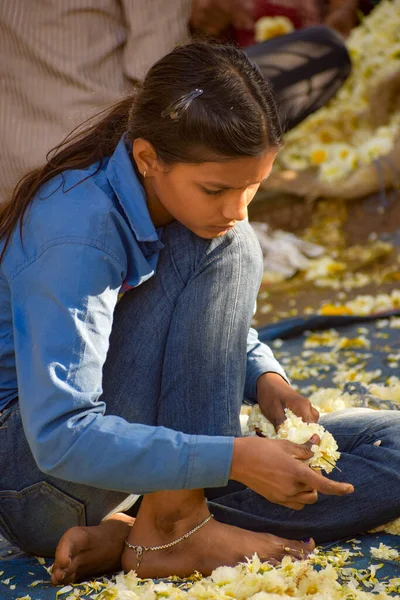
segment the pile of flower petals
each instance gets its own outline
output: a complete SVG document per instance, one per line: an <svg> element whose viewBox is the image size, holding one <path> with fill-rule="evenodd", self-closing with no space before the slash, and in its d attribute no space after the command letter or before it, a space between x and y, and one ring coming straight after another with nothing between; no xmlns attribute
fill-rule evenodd
<svg viewBox="0 0 400 600"><path fill-rule="evenodd" d="M370 113L372 90L379 90L383 80L398 72L400 51L400 0L382 0L376 8L352 32L347 41L347 45L352 61L352 73L337 94L328 104L317 111L286 135L285 147L278 157L277 166L295 171L301 171L311 168L315 169L320 180L329 182L345 178L358 167L370 164L378 158L390 153L400 132L400 112L396 110L389 112L385 123L378 126L374 126Z"/></svg>
<svg viewBox="0 0 400 600"><path fill-rule="evenodd" d="M359 573L357 577L351 576L352 569L347 569L350 573L348 577L340 577L344 566L354 553L337 549L331 556L316 554L304 561L293 562L289 557L285 557L280 565L275 567L267 563L261 563L256 554L252 559L233 567L218 567L209 577L201 578L192 577L192 581L163 582L157 583L150 580L142 581L138 579L133 571L126 575L120 574L97 596L97 600L155 600L161 598L169 598L173 600L276 600L280 599L325 600L367 600L371 599L384 600L391 598L386 591L386 587L392 591L398 591L399 587L393 580L383 584L375 577L379 566Z"/></svg>
<svg viewBox="0 0 400 600"><path fill-rule="evenodd" d="M360 295L352 300L342 304L325 304L320 307L319 314L327 316L354 315L361 316L377 314L382 312L400 310L400 290L394 289L390 294L379 294L375 296L371 295ZM394 325L396 328L396 322L394 319Z"/></svg>

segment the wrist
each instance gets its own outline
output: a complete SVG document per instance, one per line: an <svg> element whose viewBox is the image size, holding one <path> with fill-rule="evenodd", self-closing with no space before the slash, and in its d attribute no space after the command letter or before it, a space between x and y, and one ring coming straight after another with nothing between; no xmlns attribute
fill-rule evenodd
<svg viewBox="0 0 400 600"><path fill-rule="evenodd" d="M258 379L256 385L257 395L264 390L272 389L271 387L277 388L282 387L286 388L291 386L283 376L276 372L266 372L261 375Z"/></svg>
<svg viewBox="0 0 400 600"><path fill-rule="evenodd" d="M242 482L242 475L245 469L245 455L247 438L241 437L243 438L236 438L234 439L232 459L231 468L229 479L237 481Z"/></svg>

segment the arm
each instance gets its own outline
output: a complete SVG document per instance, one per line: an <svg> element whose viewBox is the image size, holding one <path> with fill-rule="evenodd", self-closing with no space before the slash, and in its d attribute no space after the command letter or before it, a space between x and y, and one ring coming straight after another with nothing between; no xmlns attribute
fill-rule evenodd
<svg viewBox="0 0 400 600"><path fill-rule="evenodd" d="M169 52L176 46L189 40L188 24L191 7L191 0L142 0L138 1L126 0L120 0L123 12L123 19L127 34L126 42L122 52L122 69L129 80L143 80L150 67L158 60Z"/></svg>
<svg viewBox="0 0 400 600"><path fill-rule="evenodd" d="M19 399L24 430L34 457L41 471L62 479L126 493L225 485L228 479L232 456L233 439L226 437L191 436L167 429L126 422L123 418L105 414L105 402L101 399L102 385L102 369L107 353L114 310L125 267L113 256L97 247L75 243L64 243L49 247L15 275L10 283L13 300L14 334L17 365Z"/></svg>
<svg viewBox="0 0 400 600"><path fill-rule="evenodd" d="M250 328L248 339L247 369L246 374L245 397L259 404L264 415L277 427L285 420L284 408L289 408L297 415L302 417L307 422L318 422L319 412L313 408L309 400L292 388L282 367L275 358L270 348L265 344L259 341L257 332Z"/></svg>
<svg viewBox="0 0 400 600"><path fill-rule="evenodd" d="M256 329L250 328L247 340L247 363L246 372L245 397L253 402L257 402L257 382L261 375L268 373L278 373L287 383L288 380L283 368L275 358L270 347L260 341Z"/></svg>
<svg viewBox="0 0 400 600"><path fill-rule="evenodd" d="M254 26L253 11L253 4L252 0L192 0L192 11L190 21L192 28L197 32L217 36L232 25L236 28L241 29L247 29L251 30Z"/></svg>

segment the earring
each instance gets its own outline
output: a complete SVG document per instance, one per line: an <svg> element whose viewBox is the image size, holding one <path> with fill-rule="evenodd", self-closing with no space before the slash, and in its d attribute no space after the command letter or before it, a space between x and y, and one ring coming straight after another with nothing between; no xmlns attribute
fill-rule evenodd
<svg viewBox="0 0 400 600"><path fill-rule="evenodd" d="M146 178L146 173L147 173L146 169L143 173L143 177Z"/></svg>

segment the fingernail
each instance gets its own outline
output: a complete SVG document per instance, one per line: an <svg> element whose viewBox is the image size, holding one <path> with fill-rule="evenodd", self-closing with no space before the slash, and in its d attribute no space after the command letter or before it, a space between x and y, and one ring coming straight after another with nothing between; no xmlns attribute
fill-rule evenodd
<svg viewBox="0 0 400 600"><path fill-rule="evenodd" d="M67 573L65 570L62 575L61 580L62 581L64 580L67 574Z"/></svg>
<svg viewBox="0 0 400 600"><path fill-rule="evenodd" d="M354 491L354 487L352 485L348 485L350 486L347 486L346 491L346 493L353 493Z"/></svg>
<svg viewBox="0 0 400 600"><path fill-rule="evenodd" d="M311 543L312 539L313 538L306 538L308 539L303 539L302 542L306 544L307 544Z"/></svg>
<svg viewBox="0 0 400 600"><path fill-rule="evenodd" d="M315 434L310 438L310 442L315 443L317 443L319 440L319 436Z"/></svg>

